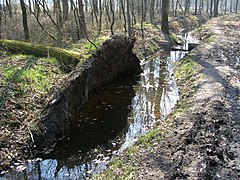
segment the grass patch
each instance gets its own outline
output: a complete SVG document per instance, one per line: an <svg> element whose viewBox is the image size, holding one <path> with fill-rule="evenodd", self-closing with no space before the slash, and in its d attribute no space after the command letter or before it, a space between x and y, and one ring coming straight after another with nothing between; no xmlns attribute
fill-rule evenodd
<svg viewBox="0 0 240 180"><path fill-rule="evenodd" d="M200 65L195 62L194 59L188 56L188 57L183 58L183 59L176 63L175 68L175 76L177 80L180 84L182 84L187 80L188 80L193 77L192 76L196 74L200 68Z"/></svg>
<svg viewBox="0 0 240 180"><path fill-rule="evenodd" d="M170 33L170 39L173 44L178 44L183 43L183 40L178 37L177 36L176 34L172 33Z"/></svg>
<svg viewBox="0 0 240 180"><path fill-rule="evenodd" d="M133 166L125 163L119 158L115 158L110 164L108 169L103 173L105 174L96 175L92 177L92 179L99 180L109 180L113 179L120 180L136 179L135 170L136 172L136 167Z"/></svg>
<svg viewBox="0 0 240 180"><path fill-rule="evenodd" d="M155 130L152 130L146 134L141 136L141 138L140 136L138 143L139 141L139 144L145 145L151 142L151 140L152 140L159 135L159 133L158 129L153 129Z"/></svg>
<svg viewBox="0 0 240 180"><path fill-rule="evenodd" d="M89 41L84 44L83 45L83 46L87 51L92 53L96 51L96 47L98 48L100 47L105 40L109 39L108 36L102 36L98 37L95 39L91 41L97 46L95 47L90 41L89 43Z"/></svg>
<svg viewBox="0 0 240 180"><path fill-rule="evenodd" d="M11 107L14 109L18 109L33 110L39 105L45 105L43 104L37 104L46 101L43 99L51 89L53 85L57 85L57 81L64 76L63 72L59 69L60 63L54 58L42 58L31 55L17 54L18 55L13 55L1 59L1 63L0 70L2 77L0 81L0 84L2 88L0 92L1 97L0 102L0 107L4 109L9 107L5 104L8 102L14 102ZM11 116L14 117L14 113L10 107L9 111L5 111L6 113L6 118L8 117L7 113L13 113Z"/></svg>

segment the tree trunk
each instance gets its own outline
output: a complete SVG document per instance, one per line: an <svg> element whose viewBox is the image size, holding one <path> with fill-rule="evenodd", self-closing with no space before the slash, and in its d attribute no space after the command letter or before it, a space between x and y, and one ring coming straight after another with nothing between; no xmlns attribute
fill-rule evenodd
<svg viewBox="0 0 240 180"><path fill-rule="evenodd" d="M85 16L83 2L82 0L78 0L79 14L79 19L80 23L79 21L80 26L80 30L83 35L86 35L86 25Z"/></svg>
<svg viewBox="0 0 240 180"><path fill-rule="evenodd" d="M190 4L190 0L185 0L185 5L184 14L185 16L188 12L189 13Z"/></svg>
<svg viewBox="0 0 240 180"><path fill-rule="evenodd" d="M147 7L147 0L144 0L144 4L142 6L144 7L143 20L144 21L146 21Z"/></svg>
<svg viewBox="0 0 240 180"><path fill-rule="evenodd" d="M92 1L92 8L94 17L95 15L95 20L98 27L98 23L99 24L97 15L98 13L97 1L95 0Z"/></svg>
<svg viewBox="0 0 240 180"><path fill-rule="evenodd" d="M12 19L12 5L10 0L6 0L6 4L8 12L10 18Z"/></svg>
<svg viewBox="0 0 240 180"><path fill-rule="evenodd" d="M124 20L124 25L125 35L127 33L126 22L126 17L124 4L124 0L120 0L122 12Z"/></svg>
<svg viewBox="0 0 240 180"><path fill-rule="evenodd" d="M198 0L195 0L195 10L194 14L196 15L197 14L198 4Z"/></svg>
<svg viewBox="0 0 240 180"><path fill-rule="evenodd" d="M57 24L61 30L62 26L63 28L63 22L62 13L60 0L56 0L56 14Z"/></svg>
<svg viewBox="0 0 240 180"><path fill-rule="evenodd" d="M85 7L85 12L88 12L88 2L89 1L85 0L85 5L84 3Z"/></svg>
<svg viewBox="0 0 240 180"><path fill-rule="evenodd" d="M100 35L102 24L102 0L99 0L99 28L98 31Z"/></svg>
<svg viewBox="0 0 240 180"><path fill-rule="evenodd" d="M135 13L134 4L132 1L131 5L131 9L132 19L132 27L135 23L136 25L136 18Z"/></svg>
<svg viewBox="0 0 240 180"><path fill-rule="evenodd" d="M0 4L0 39L2 39L2 19L3 11L3 7L2 6L4 5Z"/></svg>
<svg viewBox="0 0 240 180"><path fill-rule="evenodd" d="M228 0L225 0L225 8L224 12L226 15L227 9L227 4Z"/></svg>
<svg viewBox="0 0 240 180"><path fill-rule="evenodd" d="M127 18L128 30L128 34L130 38L132 36L131 27L131 20L130 13L129 0L126 0L127 10Z"/></svg>
<svg viewBox="0 0 240 180"><path fill-rule="evenodd" d="M142 39L144 39L144 30L143 26L144 18L144 10L143 5L141 10L142 12L141 25ZM143 1L145 0L142 0L142 5L143 3Z"/></svg>
<svg viewBox="0 0 240 180"><path fill-rule="evenodd" d="M154 14L155 8L154 10L155 0L151 0L150 5L150 20L153 24L154 18Z"/></svg>
<svg viewBox="0 0 240 180"><path fill-rule="evenodd" d="M27 42L30 38L28 26L27 14L26 7L24 1L25 0L20 0L20 4L22 12L22 20L24 31L25 39Z"/></svg>
<svg viewBox="0 0 240 180"><path fill-rule="evenodd" d="M111 30L111 35L114 35L114 32L113 28L115 21L115 17L113 4L112 0L110 0L110 10L112 14L112 18L111 27L110 26Z"/></svg>
<svg viewBox="0 0 240 180"><path fill-rule="evenodd" d="M165 38L165 39L170 40L169 24L168 20L169 8L169 0L163 0L162 3L162 16L161 29L163 34Z"/></svg>
<svg viewBox="0 0 240 180"><path fill-rule="evenodd" d="M206 8L206 13L208 13L209 9L209 1L207 1Z"/></svg>
<svg viewBox="0 0 240 180"><path fill-rule="evenodd" d="M218 15L218 10L219 0L214 0L214 17L217 17Z"/></svg>
<svg viewBox="0 0 240 180"><path fill-rule="evenodd" d="M213 0L211 0L210 3L210 15L212 18L213 14Z"/></svg>
<svg viewBox="0 0 240 180"><path fill-rule="evenodd" d="M29 7L29 11L32 12L32 5L31 0L28 0Z"/></svg>
<svg viewBox="0 0 240 180"><path fill-rule="evenodd" d="M63 20L66 21L68 19L69 15L69 9L68 0L62 0L63 14Z"/></svg>
<svg viewBox="0 0 240 180"><path fill-rule="evenodd" d="M239 0L236 0L235 13L238 13L238 8Z"/></svg>

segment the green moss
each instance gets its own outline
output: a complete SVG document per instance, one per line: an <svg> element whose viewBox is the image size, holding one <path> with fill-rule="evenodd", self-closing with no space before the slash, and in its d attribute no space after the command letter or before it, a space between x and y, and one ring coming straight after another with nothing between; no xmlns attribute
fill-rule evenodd
<svg viewBox="0 0 240 180"><path fill-rule="evenodd" d="M110 38L107 36L101 36L99 37L98 37L95 39L91 41L95 44L95 46L90 42L86 42L83 46L86 50L90 52L95 52L96 50L96 46L97 48L101 46L103 42L104 41Z"/></svg>
<svg viewBox="0 0 240 180"><path fill-rule="evenodd" d="M179 44L183 42L182 39L178 38L176 34L172 33L170 33L170 39L173 44Z"/></svg>
<svg viewBox="0 0 240 180"><path fill-rule="evenodd" d="M46 57L55 57L61 66L62 70L64 70L69 71L79 63L79 61L82 61L82 58L80 54L72 51L56 47L46 46L33 44L19 41L11 40L0 40L0 47L2 47L8 51L12 53L17 53L30 54L35 56Z"/></svg>
<svg viewBox="0 0 240 180"><path fill-rule="evenodd" d="M16 55L12 55L5 61L6 66L1 66L0 69L2 76L0 84L4 86L9 83L12 83L13 87L12 88L12 96L16 97L20 97L27 94L26 92L30 93L38 92L45 93L49 91L57 76L62 74L58 67L59 67L58 61L53 58L39 58L32 55L27 55L20 54Z"/></svg>
<svg viewBox="0 0 240 180"><path fill-rule="evenodd" d="M210 42L215 42L216 41L216 37L218 37L212 32L209 36L205 41L205 42L212 43Z"/></svg>
<svg viewBox="0 0 240 180"><path fill-rule="evenodd" d="M182 28L179 22L177 21L172 21L169 25L171 30L175 32L177 32L181 30Z"/></svg>
<svg viewBox="0 0 240 180"><path fill-rule="evenodd" d="M157 42L154 41L154 39L152 39L145 42L145 49L149 55L150 54L151 54L155 52L159 49L159 47L157 43Z"/></svg>
<svg viewBox="0 0 240 180"><path fill-rule="evenodd" d="M110 164L110 167L106 170L104 174L93 176L92 179L99 180L113 180L111 179L121 180L136 179L135 170L136 172L136 167L129 165L125 163L119 158L115 158Z"/></svg>
<svg viewBox="0 0 240 180"><path fill-rule="evenodd" d="M143 145L145 145L151 142L151 140L155 138L159 133L157 129L155 129L151 131L144 135L139 138L139 143Z"/></svg>
<svg viewBox="0 0 240 180"><path fill-rule="evenodd" d="M194 59L188 56L188 57L183 58L183 59L176 63L175 70L175 76L179 82L181 84L192 77L193 75L197 73L200 68L200 65L195 62Z"/></svg>

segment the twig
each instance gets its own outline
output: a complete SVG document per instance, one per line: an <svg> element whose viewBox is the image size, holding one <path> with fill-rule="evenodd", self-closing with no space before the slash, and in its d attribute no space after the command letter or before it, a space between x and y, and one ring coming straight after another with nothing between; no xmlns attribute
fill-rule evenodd
<svg viewBox="0 0 240 180"><path fill-rule="evenodd" d="M29 132L32 142L34 143L34 140L33 135L30 129L29 130L29 125L27 125L27 128Z"/></svg>
<svg viewBox="0 0 240 180"><path fill-rule="evenodd" d="M98 49L98 48L88 37L87 35L86 38L96 49L97 51Z"/></svg>

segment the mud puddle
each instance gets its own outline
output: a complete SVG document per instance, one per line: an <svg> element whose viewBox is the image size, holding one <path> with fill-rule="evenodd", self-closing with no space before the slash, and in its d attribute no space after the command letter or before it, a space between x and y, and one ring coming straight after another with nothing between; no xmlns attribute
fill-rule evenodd
<svg viewBox="0 0 240 180"><path fill-rule="evenodd" d="M105 90L90 98L84 107L74 119L67 135L63 140L59 142L55 152L47 156L36 162L30 160L26 162L26 167L18 166L17 170L11 170L0 179L88 179L91 175L103 171L108 163L115 154L119 154L125 149L134 143L140 135L142 135L154 128L156 124L164 119L171 111L178 99L178 90L175 82L173 78L173 64L187 53L186 51L163 51L154 56L141 61L143 72L140 76L130 77L120 79L112 84Z"/></svg>

